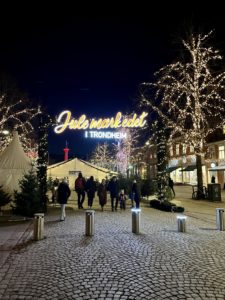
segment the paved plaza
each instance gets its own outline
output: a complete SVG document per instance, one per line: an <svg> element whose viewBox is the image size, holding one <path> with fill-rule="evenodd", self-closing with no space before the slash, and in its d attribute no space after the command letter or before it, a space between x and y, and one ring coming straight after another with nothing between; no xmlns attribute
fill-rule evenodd
<svg viewBox="0 0 225 300"><path fill-rule="evenodd" d="M105 211L101 213L96 198L95 209L95 232L93 237L85 236L85 210L79 210L75 207L67 208L67 216L65 222L59 222L59 207L51 207L45 218L44 234L45 238L39 241L32 241L32 224L23 225L24 233L9 252L7 258L1 262L0 287L0 299L128 299L225 299L225 232L216 230L215 215L215 208L220 207L225 208L225 199L219 203L206 201L190 200L189 188L185 196L185 187L175 187L176 193L176 203L185 207L185 215L187 215L187 233L182 233L177 231L176 213L164 212L150 208L147 204L142 203L140 235L132 233L131 218L131 212L129 207L124 211L110 212L109 200ZM8 245L6 240L4 245Z"/></svg>

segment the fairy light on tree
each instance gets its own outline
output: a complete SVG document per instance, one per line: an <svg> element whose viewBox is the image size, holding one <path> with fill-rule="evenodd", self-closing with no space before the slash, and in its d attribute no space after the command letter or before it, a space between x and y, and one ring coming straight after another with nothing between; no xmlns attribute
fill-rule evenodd
<svg viewBox="0 0 225 300"><path fill-rule="evenodd" d="M32 120L40 113L40 108L38 107L35 108L31 106L30 102L22 95L15 86L4 77L0 76L0 133L4 133L5 129L10 131L17 130L20 136L24 148L26 152L30 151L31 140L31 136L34 131L34 128L32 124ZM10 134L5 135L1 134L0 145L0 151L3 151L10 141ZM32 152L37 147L32 143Z"/></svg>
<svg viewBox="0 0 225 300"><path fill-rule="evenodd" d="M153 124L154 136L156 140L157 148L157 197L160 202L166 201L167 200L166 196L166 192L167 186L168 185L166 173L167 157L167 144L165 128L163 123L159 120Z"/></svg>
<svg viewBox="0 0 225 300"><path fill-rule="evenodd" d="M37 174L39 186L41 206L42 206L44 211L48 210L47 209L47 199L48 201L47 194L47 174L48 154L48 139L47 141L48 133L48 129L51 121L49 116L44 115L40 115L40 119L38 131L38 151L37 170Z"/></svg>
<svg viewBox="0 0 225 300"><path fill-rule="evenodd" d="M135 155L135 151L137 147L138 137L139 139L138 131L134 129L125 129L125 128L120 130L120 132L126 133L126 139L121 140L117 143L113 145L116 159L115 162L116 166L116 170L124 175L128 175L129 167L132 163L133 164L137 163L138 159Z"/></svg>
<svg viewBox="0 0 225 300"><path fill-rule="evenodd" d="M93 152L91 156L90 162L100 167L108 168L109 169L111 168L112 156L110 153L109 148L109 147L108 143L99 144L98 142L97 146Z"/></svg>
<svg viewBox="0 0 225 300"><path fill-rule="evenodd" d="M202 159L204 147L206 143L206 138L216 130L224 125L225 101L224 97L225 85L225 72L221 71L217 62L221 61L222 57L217 49L209 45L209 38L213 32L206 34L190 34L187 40L182 40L182 44L184 48L183 58L174 63L161 68L155 75L156 79L156 83L143 83L141 86L141 98L142 103L150 106L159 116L166 127L170 129L169 144L176 138L179 138L183 143L189 146L193 146L196 156L196 162L198 186L198 198L202 197L203 176L202 171ZM152 99L150 93L156 93Z"/></svg>
<svg viewBox="0 0 225 300"><path fill-rule="evenodd" d="M126 174L129 162L130 154L130 149L129 144L128 142L125 146L124 144L123 141L119 141L115 144L113 144L113 146L115 154L115 167L116 171L122 173L122 174Z"/></svg>

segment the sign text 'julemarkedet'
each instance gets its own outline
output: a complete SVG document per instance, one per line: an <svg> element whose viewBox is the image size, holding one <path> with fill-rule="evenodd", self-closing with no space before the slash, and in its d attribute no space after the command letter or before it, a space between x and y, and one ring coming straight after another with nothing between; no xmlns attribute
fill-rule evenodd
<svg viewBox="0 0 225 300"><path fill-rule="evenodd" d="M97 118L88 119L83 113L78 119L73 118L71 112L68 110L64 110L66 111L61 112L57 119L57 124L54 129L55 133L59 134L64 132L66 129L75 130L94 130L128 128L138 128L143 127L146 123L146 116L149 114L143 111L139 117L136 113L130 116L123 116L121 112L118 112L115 117L107 118L103 118L95 119ZM91 133L91 137L97 137L98 133Z"/></svg>

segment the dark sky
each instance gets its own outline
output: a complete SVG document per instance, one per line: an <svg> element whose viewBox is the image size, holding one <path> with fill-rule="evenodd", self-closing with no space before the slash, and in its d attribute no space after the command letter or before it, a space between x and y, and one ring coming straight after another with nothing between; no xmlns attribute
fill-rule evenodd
<svg viewBox="0 0 225 300"><path fill-rule="evenodd" d="M21 90L27 93L34 103L41 102L50 114L54 116L65 109L71 110L76 118L83 112L90 117L114 116L117 111L127 112L134 107L134 102L138 95L138 86L141 82L153 80L153 73L164 65L172 62L179 54L180 47L178 41L191 26L205 32L215 28L214 43L225 55L225 19L223 15L223 9L219 7L193 11L183 5L179 14L173 10L162 12L151 10L151 14L147 16L95 17L81 17L65 15L57 16L18 15L13 22L0 21L1 26L0 69L13 76ZM61 153L67 139L71 153L77 156L87 155L97 143L84 139L82 132L72 132L57 136L50 131L49 138L49 147L50 153Z"/></svg>

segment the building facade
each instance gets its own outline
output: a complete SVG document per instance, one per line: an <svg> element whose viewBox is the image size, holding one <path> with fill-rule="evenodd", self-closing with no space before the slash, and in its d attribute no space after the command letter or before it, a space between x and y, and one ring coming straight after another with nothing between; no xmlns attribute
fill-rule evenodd
<svg viewBox="0 0 225 300"><path fill-rule="evenodd" d="M196 185L197 183L196 155L195 155L193 146L188 146L183 144L178 140L166 150L168 150L167 157L168 155L167 171L175 183L180 183L185 184ZM211 182L213 175L215 178L215 182L220 184L222 189L224 188L225 180L225 127L223 131L215 135L209 141L206 146L202 155L203 185L207 186L207 184ZM156 145L150 144L147 142L144 147L140 148L138 152L138 156L139 158L134 166L136 174L143 178L156 179L157 173L157 149Z"/></svg>

